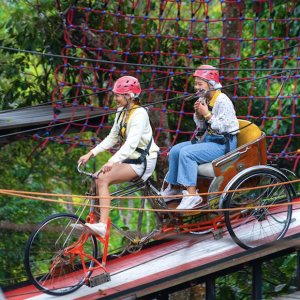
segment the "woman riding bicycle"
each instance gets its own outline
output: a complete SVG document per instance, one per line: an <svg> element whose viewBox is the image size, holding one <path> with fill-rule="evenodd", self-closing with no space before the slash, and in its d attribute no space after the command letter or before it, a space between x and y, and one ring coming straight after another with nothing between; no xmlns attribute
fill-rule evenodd
<svg viewBox="0 0 300 300"><path fill-rule="evenodd" d="M194 114L194 120L198 129L198 133L193 141L184 142L176 145L171 149L169 156L169 171L165 181L170 184L161 194L165 196L182 194L186 195L199 193L196 189L198 164L210 162L226 153L235 149L237 145L237 137L239 126L233 103L228 96L220 91L221 85L219 81L219 73L215 68L209 65L202 65L197 69L193 75L195 78L194 88L201 96L194 104L195 113ZM198 205L202 202L202 197L198 196L184 196L181 202L177 209L191 209ZM165 198L166 202L175 198ZM182 190L182 186L186 186L187 190Z"/></svg>
<svg viewBox="0 0 300 300"><path fill-rule="evenodd" d="M114 99L118 108L113 126L108 136L98 145L88 153L80 157L78 163L82 162L83 165L92 157L110 148L120 141L120 149L104 164L96 182L98 195L110 197L109 185L127 182L139 177L145 180L154 172L157 159L157 153L159 149L152 138L154 128L145 109L140 107L141 103L138 97L141 91L140 83L135 77L129 76L123 76L116 81L113 89ZM85 225L91 233L103 237L105 236L109 213L109 209L105 208L100 208L100 222L92 224L86 223ZM105 199L100 199L100 204L106 206L110 206L110 198Z"/></svg>

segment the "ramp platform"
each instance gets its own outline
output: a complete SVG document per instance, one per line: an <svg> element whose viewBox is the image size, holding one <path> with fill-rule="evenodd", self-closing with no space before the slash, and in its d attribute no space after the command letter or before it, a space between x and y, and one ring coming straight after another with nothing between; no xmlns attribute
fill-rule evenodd
<svg viewBox="0 0 300 300"><path fill-rule="evenodd" d="M73 293L60 297L53 296L41 293L32 285L16 289L5 293L7 299L19 300L23 299L40 300L61 299L68 300L72 299L83 300L101 299L106 300L111 299L153 299L170 293L199 283L206 282L207 288L207 293L211 293L213 298L213 290L208 290L209 282L214 282L214 279L247 267L253 267L262 262L286 254L295 252L300 244L300 209L293 209L293 221L284 239L249 250L245 250L236 245L228 233L224 231L224 238L215 241L211 234L201 235L188 234L177 236L175 240L169 241L143 250L138 253L128 255L108 261L107 267L111 275L111 281L93 288L83 286ZM93 276L98 274L94 271Z"/></svg>

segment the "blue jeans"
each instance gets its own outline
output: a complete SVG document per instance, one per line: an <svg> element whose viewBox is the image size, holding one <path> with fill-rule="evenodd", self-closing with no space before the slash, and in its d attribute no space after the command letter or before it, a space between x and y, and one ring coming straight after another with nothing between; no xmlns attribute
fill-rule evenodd
<svg viewBox="0 0 300 300"><path fill-rule="evenodd" d="M197 172L198 164L201 164L213 161L215 159L225 154L226 144L222 145L212 142L213 140L222 138L222 137L208 134L201 143L192 144L190 141L181 143L174 146L171 150L169 156L169 172L166 181L174 185L180 184L184 186L196 186L197 180ZM231 141L230 139L230 151L234 150L237 146L237 139L235 135Z"/></svg>

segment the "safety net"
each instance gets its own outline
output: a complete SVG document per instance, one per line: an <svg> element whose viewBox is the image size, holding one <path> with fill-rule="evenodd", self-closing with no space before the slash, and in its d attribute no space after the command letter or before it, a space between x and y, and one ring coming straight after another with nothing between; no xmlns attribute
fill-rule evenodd
<svg viewBox="0 0 300 300"><path fill-rule="evenodd" d="M161 150L159 155L164 155L178 142L191 139L197 130L192 120L193 103L185 98L193 92L193 72L199 65L208 64L219 69L221 82L236 102L238 118L248 120L256 124L267 134L268 158L272 160L282 158L293 160L295 169L299 159L299 113L296 108L299 101L298 73L299 63L299 20L300 6L298 0L290 1L257 0L243 1L207 0L203 1L189 0L185 1L179 0L143 1L108 0L104 1L76 1L68 11L64 31L65 46L60 53L64 56L63 63L55 71L55 76L59 84L53 92L53 100L54 116L44 136L35 135L35 139L43 139L42 148L51 140L70 145L68 152L76 146L96 146L103 138L101 132L107 133L112 124L115 110L111 90L116 79L126 74L137 77L142 85L142 100L155 120L156 129L154 137ZM59 113L67 106L73 107L71 118L67 120L61 119ZM51 135L51 125L60 123L65 124L60 135ZM86 115L83 120L77 121L76 112L79 108L86 108ZM279 94L281 83L288 76L288 80ZM79 127L77 133L71 130L75 126Z"/></svg>

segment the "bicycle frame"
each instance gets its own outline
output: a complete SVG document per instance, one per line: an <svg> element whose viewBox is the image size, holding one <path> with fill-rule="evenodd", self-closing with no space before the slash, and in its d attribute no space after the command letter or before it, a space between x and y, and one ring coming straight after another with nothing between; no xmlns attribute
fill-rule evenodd
<svg viewBox="0 0 300 300"><path fill-rule="evenodd" d="M55 258L50 268L50 273L52 278L56 277L56 273L60 270L66 268L66 273L69 273L74 267L75 258L79 256L83 271L86 285L93 287L110 280L110 276L106 267L111 226L129 242L121 253L116 256L120 257L127 251L130 253L135 253L141 250L144 245L153 239L158 240L171 236L187 233L201 234L212 233L215 239L220 239L223 235L223 228L227 226L229 233L237 240L235 233L229 231L233 226L243 224L243 219L249 217L262 221L266 218L259 210L257 214L249 213L254 203L258 198L251 198L251 202L247 201L244 209L235 213L231 214L219 212L215 213L206 210L210 207L211 202L205 202L196 208L199 209L193 213L177 212L170 212L170 208L161 196L159 191L151 184L150 180L145 181L140 180L110 194L113 202L120 200L120 197L128 196L140 191L144 197L140 200L140 209L138 213L137 230L135 235L133 236L112 222L109 218L105 237L95 236L91 239L97 239L101 244L103 248L103 254L101 263L97 260L96 251L91 255L84 253L84 247L86 242L91 235L86 228L81 233L80 237L70 246L63 246ZM100 171L95 174L80 171L80 164L77 169L81 174L85 174L91 178L92 184L91 191L86 194L85 205L79 208L76 213L75 224L73 222L71 227L75 228L81 216L89 203L95 205L90 207L88 216L85 221L92 224L98 221L100 214L97 207L98 202L96 180ZM143 209L147 200L154 213L156 221L156 226L151 232L144 236L142 235ZM91 278L91 273L95 270L102 270L101 274ZM90 262L90 267L86 267L86 257ZM269 210L273 219L273 213L276 209ZM241 246L247 249L248 246L240 242ZM231 199L235 199L236 195L231 193ZM288 219L283 219L276 222L283 222ZM221 197L213 197L214 201ZM238 193L239 197L245 193ZM267 193L266 190L260 197ZM290 219L290 213L286 217ZM84 226L81 219L81 226ZM72 230L67 238L72 234ZM283 228L283 232L287 229ZM176 207L175 203L172 204Z"/></svg>
<svg viewBox="0 0 300 300"><path fill-rule="evenodd" d="M101 266L98 261L88 256L87 256L95 262L98 266L88 269L84 267L87 283L88 281L87 272L101 268L107 272L105 266L107 259L109 237L110 227L113 227L116 231L129 240L129 245L117 256L119 257L123 255L126 250L131 253L140 251L143 245L150 241L152 239L160 240L165 237L180 234L191 232L191 233L204 234L210 232L217 233L214 237L220 236L220 229L225 226L224 214L221 215L212 220L198 222L191 224L180 224L180 219L181 219L187 216L183 216L182 218L174 217L174 213L168 212L168 206L162 198L153 199L152 197L147 199L152 209L155 208L165 209L167 212L154 212L159 223L159 228L156 228L143 238L142 235L142 227L143 211L139 212L136 237L133 237L115 224L109 219L109 223L107 225L107 232L104 240L103 238L96 236L96 237L104 246ZM141 180L137 182L110 194L115 197L110 200L118 200L118 197L126 196L138 192L144 192L144 194L148 194L156 196L160 196L159 191L153 186L149 180L145 182ZM71 246L72 250L67 249L69 253L79 254L83 263L82 256L86 256L83 251L83 246L88 236L83 234L79 241L74 245ZM94 207L91 207L86 221L94 224L97 213ZM92 193L87 193L87 197L97 195L95 177L91 177L92 181ZM140 208L145 208L145 197L141 201ZM135 246L138 248L132 251L130 246ZM97 202L93 198L90 203L94 204ZM163 224L165 219L167 219L167 224ZM204 205L203 208L208 208L208 205ZM82 208L82 212L87 207L85 206Z"/></svg>

